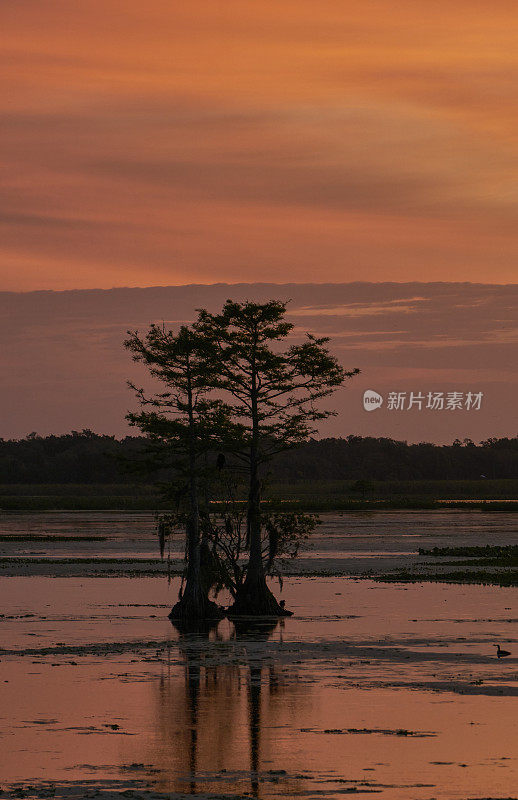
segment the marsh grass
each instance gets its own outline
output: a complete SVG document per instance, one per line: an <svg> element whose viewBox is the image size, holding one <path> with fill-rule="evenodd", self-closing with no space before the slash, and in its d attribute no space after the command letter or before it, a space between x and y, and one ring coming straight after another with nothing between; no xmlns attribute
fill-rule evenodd
<svg viewBox="0 0 518 800"><path fill-rule="evenodd" d="M458 561L441 561L434 564L430 562L424 563L422 568L418 567L414 570L397 570L390 574L374 576L374 580L385 582L438 582L514 586L518 586L518 545L487 545L485 546L438 547L430 549L419 548L419 555L433 558L458 557ZM489 567L500 567L501 571L487 569ZM449 567L455 567L454 571L445 571ZM433 566L436 571L425 570ZM459 567L469 567L465 570L460 570ZM476 569L484 566L486 569Z"/></svg>
<svg viewBox="0 0 518 800"><path fill-rule="evenodd" d="M273 499L303 499L316 497L330 499L339 498L379 500L385 500L416 497L420 500L425 498L459 500L518 500L518 479L443 480L408 480L366 481L363 488L354 480L322 480L318 480L277 483L269 489L268 495Z"/></svg>
<svg viewBox="0 0 518 800"><path fill-rule="evenodd" d="M393 583L409 583L432 582L447 583L493 585L505 587L518 586L518 569L499 572L484 570L471 570L448 572L437 572L433 573L402 571L392 574L364 576L378 582Z"/></svg>
<svg viewBox="0 0 518 800"><path fill-rule="evenodd" d="M476 557L483 556L489 558L497 558L511 560L518 559L518 545L488 545L484 546L437 547L430 549L419 548L419 554L422 555L438 557L450 556L457 557Z"/></svg>
<svg viewBox="0 0 518 800"><path fill-rule="evenodd" d="M371 481L359 491L357 482L348 480L322 481L304 481L272 484L266 494L265 507L288 511L345 511L399 509L420 510L446 508L475 508L483 511L518 512L518 480L509 479L495 480L485 479L474 481ZM4 511L50 511L57 510L80 511L152 511L169 509L172 505L164 500L156 487L144 484L0 484L0 509ZM214 510L218 510L218 503L213 503Z"/></svg>
<svg viewBox="0 0 518 800"><path fill-rule="evenodd" d="M76 536L37 534L2 534L0 537L0 542L75 542L99 542L106 541L109 537L96 535L92 536L84 536L80 535Z"/></svg>
<svg viewBox="0 0 518 800"><path fill-rule="evenodd" d="M518 567L518 546L513 545L503 546L488 546L456 547L448 547L440 548L436 547L431 550L419 549L419 554L422 555L436 557L459 557L458 561L441 561L441 567L453 566L458 567L462 566L479 567L483 566Z"/></svg>

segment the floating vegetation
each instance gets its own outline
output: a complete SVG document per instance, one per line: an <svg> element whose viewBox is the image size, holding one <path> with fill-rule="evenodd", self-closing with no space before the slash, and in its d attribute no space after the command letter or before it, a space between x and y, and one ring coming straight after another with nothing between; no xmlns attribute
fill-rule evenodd
<svg viewBox="0 0 518 800"><path fill-rule="evenodd" d="M303 728L299 730L303 733L313 733L320 734L341 735L350 734L355 735L378 734L376 735L405 737L424 738L434 737L438 734L434 732L427 732L413 731L405 729L358 728L330 729L325 729L321 730L312 728Z"/></svg>
<svg viewBox="0 0 518 800"><path fill-rule="evenodd" d="M106 541L109 537L96 535L80 535L76 536L72 535L27 534L0 534L0 542L95 542Z"/></svg>
<svg viewBox="0 0 518 800"><path fill-rule="evenodd" d="M495 585L505 587L518 586L518 570L512 570L494 572L483 570L470 570L450 572L422 572L418 571L412 572L406 570L388 574L376 576L372 575L362 577L368 577L376 582L398 583L435 582L467 584Z"/></svg>
<svg viewBox="0 0 518 800"><path fill-rule="evenodd" d="M471 557L484 557L514 559L518 557L518 545L507 545L501 546L488 545L484 546L445 547L436 547L429 549L419 548L419 554L422 555L438 557L448 556Z"/></svg>

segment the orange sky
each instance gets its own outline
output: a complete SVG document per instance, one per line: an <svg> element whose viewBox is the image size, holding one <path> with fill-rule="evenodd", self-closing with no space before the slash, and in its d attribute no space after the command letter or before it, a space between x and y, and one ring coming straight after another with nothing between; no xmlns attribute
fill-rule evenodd
<svg viewBox="0 0 518 800"><path fill-rule="evenodd" d="M0 249L1 289L25 290L247 281L458 280L505 283L517 280L518 140L516 117L518 74L518 8L515 0L262 0L80 0L22 0L0 5L0 95L2 99Z"/></svg>

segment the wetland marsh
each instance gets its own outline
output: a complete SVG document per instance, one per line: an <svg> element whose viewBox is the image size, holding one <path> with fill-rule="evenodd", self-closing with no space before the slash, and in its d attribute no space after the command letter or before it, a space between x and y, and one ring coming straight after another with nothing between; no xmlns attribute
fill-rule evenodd
<svg viewBox="0 0 518 800"><path fill-rule="evenodd" d="M187 636L171 625L166 616L176 597L179 581L157 557L153 514L91 513L4 514L0 534L2 608L0 670L2 732L0 786L4 797L112 796L231 798L339 798L347 794L377 794L389 800L430 800L434 798L506 798L515 796L517 784L518 616L515 587L437 582L380 582L374 578L439 560L451 564L452 556L430 558L419 554L419 549L516 544L515 515L447 510L439 512L384 512L324 515L311 548L288 571L281 594L295 616L273 623L235 625L227 620ZM496 641L513 653L507 659L496 659ZM182 554L172 551L173 574Z"/></svg>

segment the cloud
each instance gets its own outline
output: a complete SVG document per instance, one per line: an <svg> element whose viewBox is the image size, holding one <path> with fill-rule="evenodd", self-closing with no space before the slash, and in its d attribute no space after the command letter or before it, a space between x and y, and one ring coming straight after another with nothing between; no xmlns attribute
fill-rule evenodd
<svg viewBox="0 0 518 800"><path fill-rule="evenodd" d="M404 0L400 3L287 0L259 3L196 1L187 4L106 0L100 13L98 2L26 1L2 7L0 84L3 100L2 138L3 168L0 260L6 288L62 288L254 279L312 281L317 271L323 280L443 279L509 281L515 275L518 159L514 102L518 70L514 33L515 5L504 0L493 3Z"/></svg>
<svg viewBox="0 0 518 800"><path fill-rule="evenodd" d="M491 400L479 417L456 418L460 434L475 438L516 434L516 411L518 334L515 311L518 298L518 286L410 283L292 284L197 285L56 292L0 293L0 334L3 344L0 368L6 379L0 403L0 436L22 436L31 430L60 432L87 427L110 433L125 432L124 413L134 402L125 380L146 381L146 371L133 363L121 345L128 329L146 330L150 322L164 322L174 328L193 319L199 306L218 311L227 298L265 301L273 297L289 300L289 314L295 323L294 338L302 337L305 331L331 336L331 346L346 367L360 367L363 373L335 398L340 415L324 429L330 435L362 433L448 440L452 429L434 418L430 429L420 433L418 420L398 421L384 417L381 422L365 424L360 395L366 387L381 391L426 389L467 391L476 388L490 392Z"/></svg>

